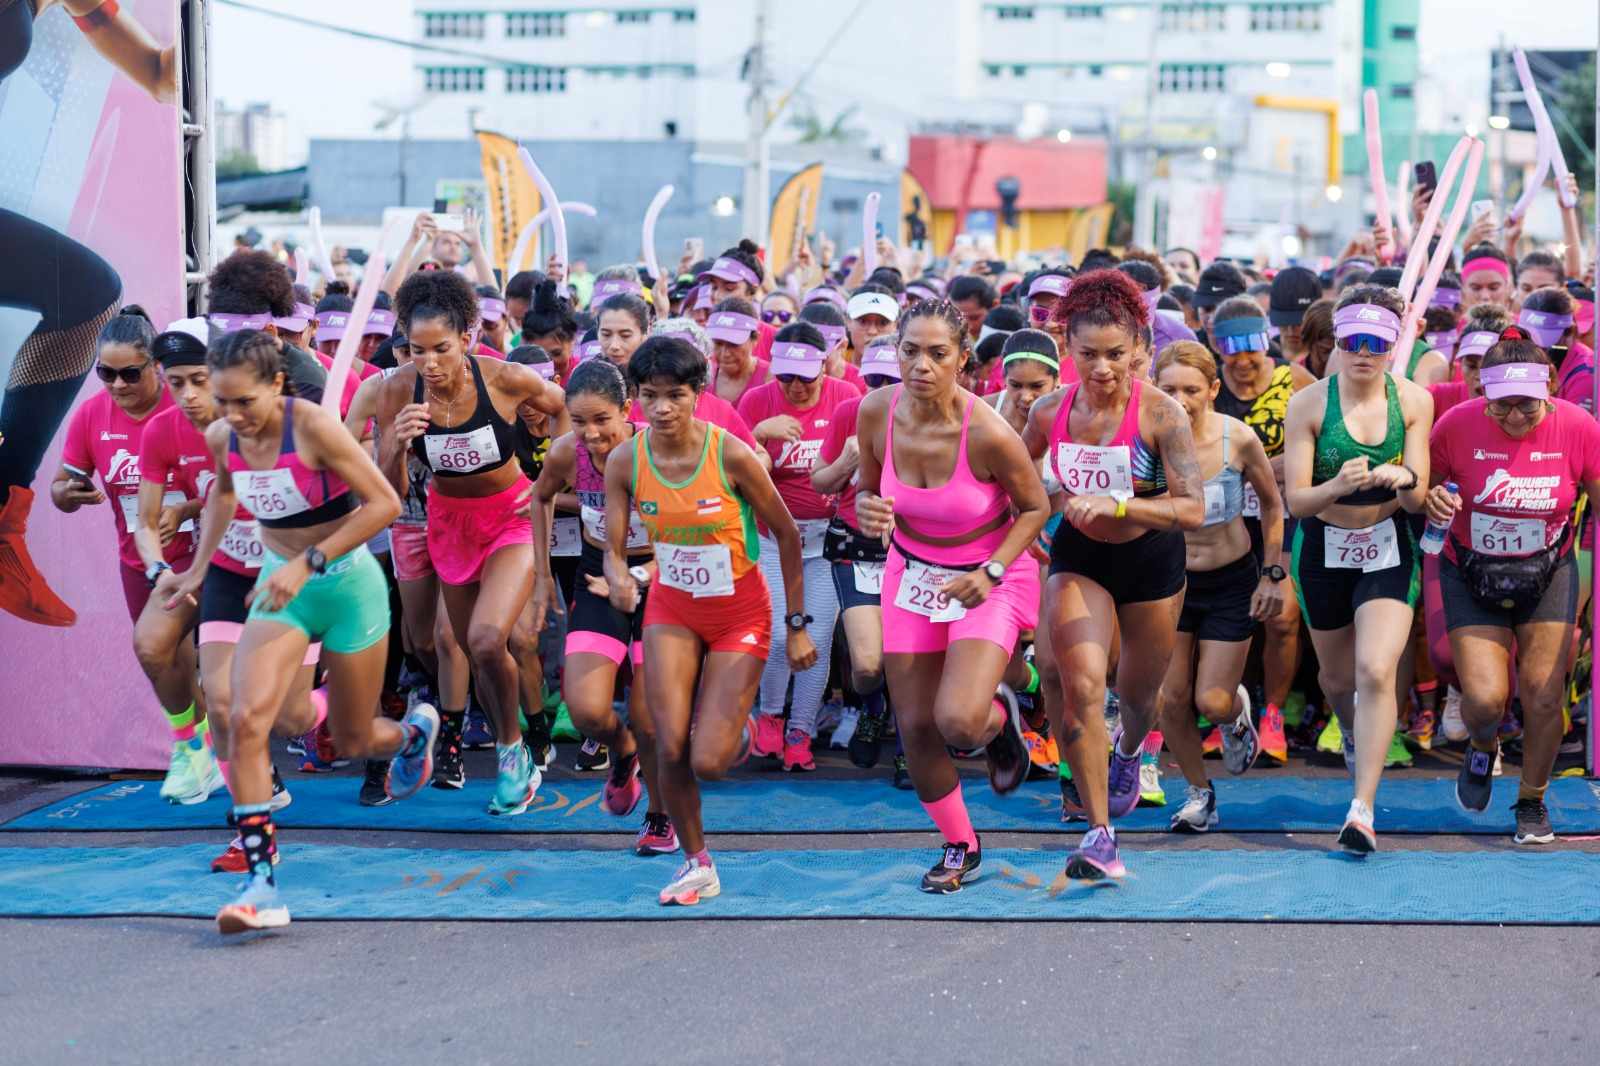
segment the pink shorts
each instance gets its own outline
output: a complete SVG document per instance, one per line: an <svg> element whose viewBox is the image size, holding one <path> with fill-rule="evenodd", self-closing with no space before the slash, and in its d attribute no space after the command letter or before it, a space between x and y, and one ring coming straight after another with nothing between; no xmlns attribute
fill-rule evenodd
<svg viewBox="0 0 1600 1066"><path fill-rule="evenodd" d="M429 555L439 579L447 584L459 586L477 582L488 558L501 548L532 544L531 520L527 504L518 502L530 488L530 483L521 476L504 490L487 497L457 497L444 495L437 491L437 484L430 487L426 538Z"/></svg>
<svg viewBox="0 0 1600 1066"><path fill-rule="evenodd" d="M926 616L894 605L907 564L897 547L890 548L885 569L881 596L885 653L941 652L958 640L980 639L992 642L1009 653L1014 649L1020 633L1036 626L1040 599L1039 564L1024 551L1007 569L1003 581L992 589L983 603L953 622L936 622Z"/></svg>
<svg viewBox="0 0 1600 1066"><path fill-rule="evenodd" d="M390 527L390 551L392 563L397 581L415 581L433 577L436 572L429 551L426 526L397 524Z"/></svg>

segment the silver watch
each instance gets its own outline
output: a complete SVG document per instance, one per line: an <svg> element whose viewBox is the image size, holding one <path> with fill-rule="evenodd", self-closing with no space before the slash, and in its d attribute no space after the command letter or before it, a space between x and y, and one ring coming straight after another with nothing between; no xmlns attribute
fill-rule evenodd
<svg viewBox="0 0 1600 1066"><path fill-rule="evenodd" d="M996 560L991 559L983 564L982 569L985 574L993 584L997 585L1001 583L1006 571L1006 567Z"/></svg>

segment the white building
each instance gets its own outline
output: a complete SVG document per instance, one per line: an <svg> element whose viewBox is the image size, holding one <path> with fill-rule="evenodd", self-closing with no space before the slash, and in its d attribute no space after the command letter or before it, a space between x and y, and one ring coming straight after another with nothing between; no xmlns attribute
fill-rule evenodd
<svg viewBox="0 0 1600 1066"><path fill-rule="evenodd" d="M223 101L217 101L214 113L217 158L240 153L251 155L264 171L285 170L289 165L288 123L286 117L267 103L253 102L240 109L230 109Z"/></svg>

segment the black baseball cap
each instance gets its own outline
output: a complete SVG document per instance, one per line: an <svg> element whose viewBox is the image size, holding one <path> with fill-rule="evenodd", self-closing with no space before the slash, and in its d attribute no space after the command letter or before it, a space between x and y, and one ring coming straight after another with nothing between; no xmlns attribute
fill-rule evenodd
<svg viewBox="0 0 1600 1066"><path fill-rule="evenodd" d="M1300 323L1307 308L1322 296L1322 286L1316 273L1305 267L1292 266L1279 271L1272 281L1270 293L1269 321L1275 326L1296 325Z"/></svg>
<svg viewBox="0 0 1600 1066"><path fill-rule="evenodd" d="M1214 261L1201 272L1191 304L1199 308L1212 308L1232 297L1245 293L1248 284L1241 271L1232 262Z"/></svg>

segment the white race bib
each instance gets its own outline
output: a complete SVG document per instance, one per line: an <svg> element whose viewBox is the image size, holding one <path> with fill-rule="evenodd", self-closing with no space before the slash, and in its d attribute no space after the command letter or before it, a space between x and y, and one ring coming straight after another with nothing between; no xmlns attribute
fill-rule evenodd
<svg viewBox="0 0 1600 1066"><path fill-rule="evenodd" d="M831 520L826 518L820 519L796 520L802 539L802 558L822 557L826 534Z"/></svg>
<svg viewBox="0 0 1600 1066"><path fill-rule="evenodd" d="M555 517L552 527L550 553L552 557L575 557L581 555L581 541L578 517Z"/></svg>
<svg viewBox="0 0 1600 1066"><path fill-rule="evenodd" d="M1124 499L1133 497L1130 451L1126 445L1098 446L1062 442L1056 445L1055 462L1063 490L1072 495L1104 495Z"/></svg>
<svg viewBox="0 0 1600 1066"><path fill-rule="evenodd" d="M659 543L655 546L655 556L659 567L657 580L664 586L688 593L697 598L716 597L732 595L734 590L730 547L720 544L697 546L688 546Z"/></svg>
<svg viewBox="0 0 1600 1066"><path fill-rule="evenodd" d="M895 606L938 622L952 622L963 617L967 610L959 601L949 598L942 590L943 584L963 575L963 571L927 565L908 560L894 602Z"/></svg>
<svg viewBox="0 0 1600 1066"><path fill-rule="evenodd" d="M285 468L268 470L235 472L232 476L237 497L242 505L257 519L277 520L310 510L310 505L296 486L292 471Z"/></svg>
<svg viewBox="0 0 1600 1066"><path fill-rule="evenodd" d="M1261 505L1259 496L1253 486L1247 480L1243 487L1243 495L1242 512L1243 516L1259 518L1261 513Z"/></svg>
<svg viewBox="0 0 1600 1066"><path fill-rule="evenodd" d="M423 439L430 466L437 472L464 474L500 463L501 457L492 426L486 425L467 433L446 432L425 435Z"/></svg>
<svg viewBox="0 0 1600 1066"><path fill-rule="evenodd" d="M139 520L138 493L118 496L117 500L122 512L125 530L131 534L138 528ZM170 489L163 494L162 503L163 509L180 505L186 502L188 498L183 493ZM188 533L194 531L195 525L193 518L182 522L177 531L181 533Z"/></svg>
<svg viewBox="0 0 1600 1066"><path fill-rule="evenodd" d="M250 569L260 568L263 558L263 546L259 536L259 527L256 521L234 519L230 522L224 533L219 549L223 554Z"/></svg>
<svg viewBox="0 0 1600 1066"><path fill-rule="evenodd" d="M1208 483L1203 486L1204 504L1204 513L1203 524L1209 526L1222 521L1225 515L1226 495L1224 486L1219 483Z"/></svg>
<svg viewBox="0 0 1600 1066"><path fill-rule="evenodd" d="M1399 565L1398 541L1395 522L1386 521L1374 526L1354 529L1325 526L1324 565L1330 569L1358 569L1364 572L1374 572Z"/></svg>
<svg viewBox="0 0 1600 1066"><path fill-rule="evenodd" d="M1543 550L1546 546L1546 523L1540 518L1507 518L1476 512L1470 514L1470 538L1473 551L1492 556L1526 556Z"/></svg>
<svg viewBox="0 0 1600 1066"><path fill-rule="evenodd" d="M854 584L857 591L864 594L877 595L881 593L885 564L881 562L858 561L853 563Z"/></svg>
<svg viewBox="0 0 1600 1066"><path fill-rule="evenodd" d="M596 544L605 545L607 541L606 514L604 510L585 505L580 508L584 530ZM649 536L634 512L630 511L629 528L626 546L628 550L644 549L650 547Z"/></svg>

